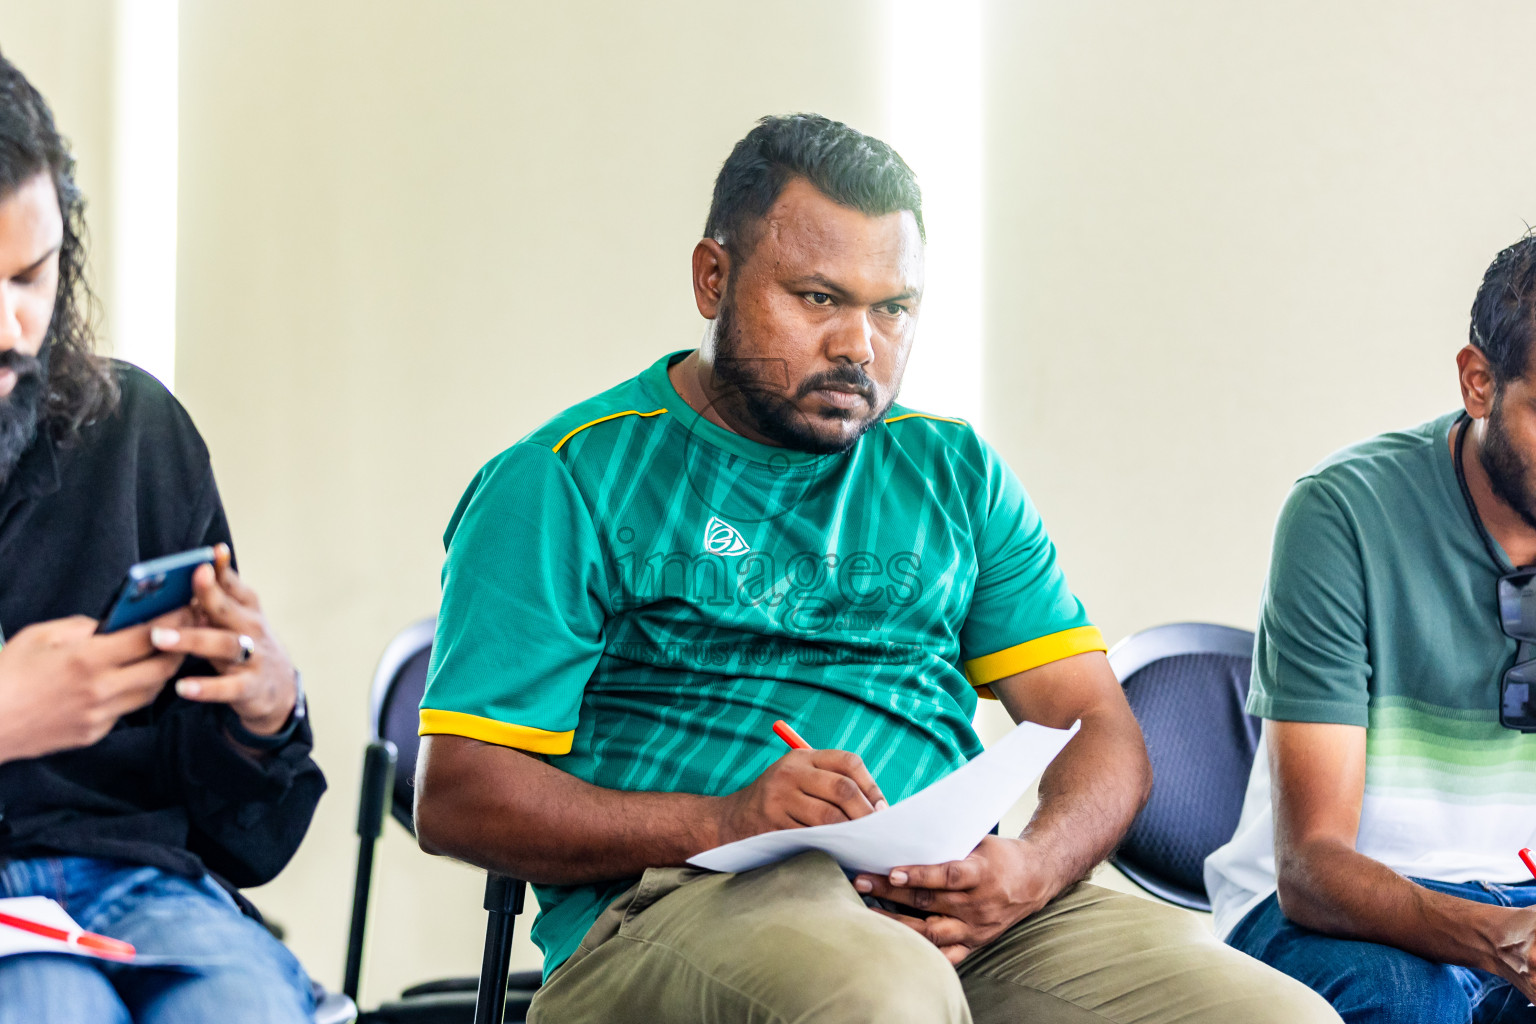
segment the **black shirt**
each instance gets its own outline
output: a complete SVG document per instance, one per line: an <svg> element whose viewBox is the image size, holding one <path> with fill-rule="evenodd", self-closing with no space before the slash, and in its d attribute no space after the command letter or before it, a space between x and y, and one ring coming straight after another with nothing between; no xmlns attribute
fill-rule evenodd
<svg viewBox="0 0 1536 1024"><path fill-rule="evenodd" d="M0 859L66 854L126 860L197 878L206 868L236 886L258 885L273 878L296 852L326 783L310 755L312 739L306 720L289 743L257 762L231 746L225 735L226 707L185 701L168 685L152 705L127 715L94 746L0 765ZM115 363L122 391L119 408L69 445L56 444L43 429L0 493L0 631L10 638L32 623L78 614L99 617L114 596L128 567L137 562L231 539L204 443L183 407L153 377L125 363Z"/></svg>

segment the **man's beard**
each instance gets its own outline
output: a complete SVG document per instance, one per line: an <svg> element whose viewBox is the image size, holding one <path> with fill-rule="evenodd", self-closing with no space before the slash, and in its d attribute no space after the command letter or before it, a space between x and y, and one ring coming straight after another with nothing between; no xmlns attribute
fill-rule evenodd
<svg viewBox="0 0 1536 1024"><path fill-rule="evenodd" d="M0 488L8 484L20 460L36 439L39 427L39 412L47 383L47 359L25 355L15 350L0 351L0 370L11 369L17 374L17 381L10 394L0 399Z"/></svg>
<svg viewBox="0 0 1536 1024"><path fill-rule="evenodd" d="M1531 487L1532 471L1528 457L1514 445L1505 427L1502 414L1502 395L1497 395L1490 412L1479 456L1494 493L1515 511L1531 529L1536 529L1536 494Z"/></svg>
<svg viewBox="0 0 1536 1024"><path fill-rule="evenodd" d="M849 363L805 379L791 395L786 393L792 382L775 380L771 367L777 360L741 357L742 338L733 313L733 304L728 295L715 316L715 355L713 373L721 403L731 405L761 436L787 448L814 454L839 454L850 450L860 437L881 419L894 401L894 395L877 408L873 406L879 388L861 367ZM810 418L794 404L816 390L833 387L858 390L871 406L871 413L851 436L828 439L811 428ZM830 409L832 418L853 419L853 410Z"/></svg>

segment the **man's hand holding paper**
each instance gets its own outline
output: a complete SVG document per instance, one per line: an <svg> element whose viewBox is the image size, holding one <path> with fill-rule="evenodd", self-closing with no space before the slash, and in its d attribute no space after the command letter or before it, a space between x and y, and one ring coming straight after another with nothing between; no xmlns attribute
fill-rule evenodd
<svg viewBox="0 0 1536 1024"><path fill-rule="evenodd" d="M807 827L791 827L761 832L688 857L688 864L716 871L740 872L770 865L811 849L830 853L846 872L886 873L903 864L942 864L967 857L1079 731L1076 723L1069 729L1055 729L1026 722L948 775L885 810ZM798 755L831 755L853 757L839 752L799 750L778 761L779 765ZM751 793L755 783L724 800Z"/></svg>
<svg viewBox="0 0 1536 1024"><path fill-rule="evenodd" d="M951 963L957 963L1045 905L1055 893L1038 870L1039 859L1031 856L1028 840L988 836L964 859L941 864L898 867L885 875L861 874L853 881L856 891L921 911L925 917L874 908L876 912L910 927L936 945Z"/></svg>

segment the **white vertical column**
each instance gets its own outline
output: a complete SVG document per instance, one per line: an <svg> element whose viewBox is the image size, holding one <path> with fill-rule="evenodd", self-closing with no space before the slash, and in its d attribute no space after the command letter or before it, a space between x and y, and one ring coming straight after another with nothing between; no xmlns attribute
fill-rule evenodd
<svg viewBox="0 0 1536 1024"><path fill-rule="evenodd" d="M179 13L177 0L117 0L114 107L112 298L112 354L141 366L171 388L174 384L177 220Z"/></svg>
<svg viewBox="0 0 1536 1024"><path fill-rule="evenodd" d="M887 0L889 141L915 171L922 187L927 238L925 295L915 345L904 379L900 401L921 411L967 419L980 430L983 426L983 303L982 230L983 136L982 0ZM1009 730L1012 721L995 701L982 700L974 723L984 742L993 742ZM1016 830L1028 816L1015 809L1006 823Z"/></svg>
<svg viewBox="0 0 1536 1024"><path fill-rule="evenodd" d="M888 92L891 131L888 139L914 170L922 187L927 238L927 283L915 348L904 379L901 402L924 411L963 418L980 426L982 411L982 173L982 0L888 0Z"/></svg>

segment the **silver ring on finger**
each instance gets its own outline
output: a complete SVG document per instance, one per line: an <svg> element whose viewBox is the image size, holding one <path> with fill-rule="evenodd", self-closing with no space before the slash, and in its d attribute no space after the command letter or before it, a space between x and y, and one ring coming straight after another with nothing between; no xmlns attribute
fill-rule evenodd
<svg viewBox="0 0 1536 1024"><path fill-rule="evenodd" d="M237 642L240 648L240 652L235 661L236 664L244 664L249 662L255 650L255 644L253 640L250 636L240 633L237 637Z"/></svg>

